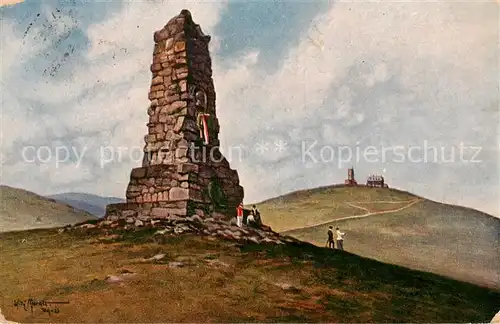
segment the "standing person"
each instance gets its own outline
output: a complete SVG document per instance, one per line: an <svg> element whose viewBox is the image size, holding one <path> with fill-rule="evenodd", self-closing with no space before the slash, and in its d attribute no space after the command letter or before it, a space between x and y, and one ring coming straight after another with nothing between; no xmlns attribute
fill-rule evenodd
<svg viewBox="0 0 500 324"><path fill-rule="evenodd" d="M251 211L249 215L247 217L247 225L254 227L255 225L255 219L253 213L253 211Z"/></svg>
<svg viewBox="0 0 500 324"><path fill-rule="evenodd" d="M238 227L242 227L243 223L243 204L242 202L238 205L237 210L237 225Z"/></svg>
<svg viewBox="0 0 500 324"><path fill-rule="evenodd" d="M332 226L329 226L328 233L327 231L328 237L327 241L328 247L329 248L335 249L334 238L333 230Z"/></svg>
<svg viewBox="0 0 500 324"><path fill-rule="evenodd" d="M260 212L257 210L256 205L253 205L251 211L251 213L254 217L255 223L260 226L261 222L260 217Z"/></svg>
<svg viewBox="0 0 500 324"><path fill-rule="evenodd" d="M338 249L343 250L344 250L343 245L343 238L345 234L346 233L340 232L340 230L338 226L336 229L337 239L337 243Z"/></svg>

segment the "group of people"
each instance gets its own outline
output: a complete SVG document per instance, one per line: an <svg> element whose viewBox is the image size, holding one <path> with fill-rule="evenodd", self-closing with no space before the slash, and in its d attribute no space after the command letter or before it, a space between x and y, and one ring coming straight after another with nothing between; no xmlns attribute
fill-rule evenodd
<svg viewBox="0 0 500 324"><path fill-rule="evenodd" d="M335 249L335 240L337 243L337 249L344 250L344 244L343 246L344 237L346 233L341 232L339 227L336 227L335 234L331 225L329 227L327 234L328 236L326 245L327 244L328 248ZM256 205L253 205L247 216L246 221L246 226L251 226L258 227L261 223L260 212L257 210ZM244 207L242 201L237 208L237 212L236 223L238 227L242 227L244 222ZM336 239L333 238L336 234Z"/></svg>
<svg viewBox="0 0 500 324"><path fill-rule="evenodd" d="M252 208L249 213L246 220L246 225L249 226L259 226L261 223L260 212L257 210L256 205L253 205ZM244 210L243 203L240 203L238 207L237 208L237 215L236 219L238 228L243 226L244 218Z"/></svg>
<svg viewBox="0 0 500 324"><path fill-rule="evenodd" d="M336 227L336 231L335 233L336 235L337 247L340 251L344 249L343 244L345 233L341 232L339 228L340 227ZM328 236L327 240L327 244L328 248L332 248L333 249L335 248L335 244L333 228L334 227L330 226L329 227L327 234Z"/></svg>

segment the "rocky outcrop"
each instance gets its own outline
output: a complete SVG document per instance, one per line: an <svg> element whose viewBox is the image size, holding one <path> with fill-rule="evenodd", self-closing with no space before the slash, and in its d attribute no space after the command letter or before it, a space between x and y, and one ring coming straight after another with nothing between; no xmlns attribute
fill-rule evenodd
<svg viewBox="0 0 500 324"><path fill-rule="evenodd" d="M185 217L195 215L202 217L218 216L222 215L228 218L234 216L236 207L243 199L244 192L240 185L237 172L231 169L229 163L219 150L219 124L216 114L215 100L216 96L212 77L211 60L208 48L210 36L204 35L199 25L194 23L189 11L183 9L180 14L172 19L160 30L154 33L154 45L153 61L151 66L152 78L149 95L150 105L147 111L149 116L148 133L145 137L144 157L142 166L132 170L126 194L127 203L107 205L106 219L123 219L130 216L146 218L164 218L172 216Z"/></svg>
<svg viewBox="0 0 500 324"><path fill-rule="evenodd" d="M103 219L97 222L79 224L73 226L69 226L59 229L60 234L67 231L98 231L103 232L116 230L135 231L143 230L149 228L153 228L157 229L154 236L159 239L165 236L178 236L188 234L193 234L237 241L241 243L270 244L283 244L301 241L291 237L280 235L267 226L255 227L246 226L240 227L234 225L234 222L210 217L204 218L195 215L190 217L183 217L169 216L157 219L140 220L145 219L131 216L121 219L112 220L108 219Z"/></svg>

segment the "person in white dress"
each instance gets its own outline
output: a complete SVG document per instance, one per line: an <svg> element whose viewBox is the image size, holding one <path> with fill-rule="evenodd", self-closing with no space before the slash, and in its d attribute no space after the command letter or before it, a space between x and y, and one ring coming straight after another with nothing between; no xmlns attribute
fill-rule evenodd
<svg viewBox="0 0 500 324"><path fill-rule="evenodd" d="M338 249L343 250L343 244L345 233L341 232L339 228L339 227L336 228L336 232L337 238L336 237L337 243L337 245Z"/></svg>

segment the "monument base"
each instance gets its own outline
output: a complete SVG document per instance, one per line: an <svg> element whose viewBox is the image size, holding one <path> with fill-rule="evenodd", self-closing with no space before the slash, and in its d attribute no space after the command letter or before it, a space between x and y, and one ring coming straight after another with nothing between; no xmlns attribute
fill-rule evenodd
<svg viewBox="0 0 500 324"><path fill-rule="evenodd" d="M220 172L215 166L192 163L183 163L181 164L159 164L136 168L131 171L130 180L126 193L127 203L111 204L107 206L105 218L114 219L137 218L142 220L175 217L189 217L195 215L204 218L224 215L226 219L234 217L238 201L243 194L243 189L237 182L233 181L235 171L224 166L224 172ZM228 174L227 178L224 174Z"/></svg>
<svg viewBox="0 0 500 324"><path fill-rule="evenodd" d="M107 205L106 209L106 213L104 218L111 221L115 221L121 219L131 219L145 221L153 219L163 219L182 218L194 216L199 216L200 218L229 219L233 217L228 210L210 211L205 209L198 203L191 201L178 201L176 202L163 202L141 203L120 203Z"/></svg>

